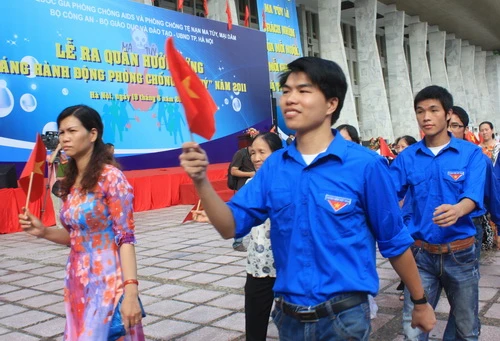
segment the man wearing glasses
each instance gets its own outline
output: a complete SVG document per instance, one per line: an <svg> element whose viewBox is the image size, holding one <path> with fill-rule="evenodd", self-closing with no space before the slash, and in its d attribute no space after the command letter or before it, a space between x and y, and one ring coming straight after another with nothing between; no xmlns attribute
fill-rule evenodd
<svg viewBox="0 0 500 341"><path fill-rule="evenodd" d="M486 171L486 177L484 195L484 208L475 210L469 214L476 228L475 242L477 258L479 261L482 244L484 228L490 228L485 224L489 224L486 214L489 211L491 220L499 227L500 221L500 198L497 189L500 189L496 179L493 175L493 166L490 158L484 155L487 166ZM469 122L469 117L466 111L462 108L458 106L453 106L448 128L455 138L466 140L466 132ZM455 339L455 328L451 327L456 325L453 317L450 313L448 324L451 328L447 328L443 339ZM497 245L500 245L500 237L497 237ZM479 327L480 330L480 322Z"/></svg>

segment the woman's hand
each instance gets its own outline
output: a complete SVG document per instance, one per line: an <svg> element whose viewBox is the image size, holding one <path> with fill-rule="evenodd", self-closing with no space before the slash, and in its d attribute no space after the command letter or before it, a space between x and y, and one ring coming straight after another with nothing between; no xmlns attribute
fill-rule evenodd
<svg viewBox="0 0 500 341"><path fill-rule="evenodd" d="M191 179L195 182L201 181L206 179L206 170L209 164L207 156L205 152L197 143L193 142L187 142L182 145L182 154L179 156L180 164Z"/></svg>
<svg viewBox="0 0 500 341"><path fill-rule="evenodd" d="M46 228L38 218L32 214L27 208L23 207L24 214L18 214L20 224L22 229L28 233L36 237L41 238L45 236Z"/></svg>
<svg viewBox="0 0 500 341"><path fill-rule="evenodd" d="M130 284L125 287L130 290L124 292L124 298L121 307L121 311L122 321L126 330L128 334L130 329L130 328L142 322L142 311L139 304L138 297L138 292L136 284Z"/></svg>

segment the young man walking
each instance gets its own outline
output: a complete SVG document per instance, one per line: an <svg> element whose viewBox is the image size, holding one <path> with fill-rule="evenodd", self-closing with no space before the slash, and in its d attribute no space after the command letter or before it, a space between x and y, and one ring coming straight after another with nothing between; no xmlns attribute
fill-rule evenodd
<svg viewBox="0 0 500 341"><path fill-rule="evenodd" d="M361 146L345 140L331 127L339 117L347 89L344 73L336 63L313 57L302 57L289 64L289 70L282 75L280 81L283 94L280 100L281 110L288 128L296 131L296 141L286 149L274 152L258 171L252 181L243 187L227 205L216 194L206 177L207 158L205 152L195 143L184 143L180 163L192 179L211 222L224 238L245 236L251 228L271 218L271 241L277 273L274 289L276 301L273 319L278 328L280 340L368 340L370 332L370 315L367 294L377 295L378 285L375 258L375 241L384 257L388 257L413 297L421 303L414 306L412 325L428 332L435 324L434 312L427 303L415 263L409 248L413 241L402 222L394 187L390 178L386 161L376 154Z"/></svg>
<svg viewBox="0 0 500 341"><path fill-rule="evenodd" d="M429 303L435 308L443 288L451 305L450 315L454 316L455 330L444 335L454 335L452 340L478 340L478 292L479 274L475 246L476 229L469 214L483 206L486 165L480 149L468 142L454 137L447 130L452 111L453 101L451 94L444 88L437 86L429 86L420 91L414 99L414 106L419 127L426 134L424 139L408 148L398 156L391 166L391 174L396 186L399 198L404 198L406 193L410 192L412 214L408 224L408 229L415 240L413 250ZM403 328L406 340L426 340L430 336L410 326L411 310L415 302L406 291L403 318Z"/></svg>

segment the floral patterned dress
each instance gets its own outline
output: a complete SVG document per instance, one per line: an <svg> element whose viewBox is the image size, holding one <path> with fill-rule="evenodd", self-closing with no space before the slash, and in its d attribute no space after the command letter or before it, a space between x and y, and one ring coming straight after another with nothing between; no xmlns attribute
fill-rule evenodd
<svg viewBox="0 0 500 341"><path fill-rule="evenodd" d="M123 280L118 248L124 243L135 243L133 213L133 190L121 171L111 165L106 165L94 191L85 194L77 187L73 187L66 199L61 210L61 221L70 234L71 249L66 268L64 295L66 318L64 340L79 341L106 341L114 308L123 292ZM142 324L133 327L128 335L119 340L144 340Z"/></svg>
<svg viewBox="0 0 500 341"><path fill-rule="evenodd" d="M267 277L276 277L276 269L275 267L271 244L270 235L271 224L268 218L263 224L253 227L250 234L250 239L247 250L247 262L246 269L247 273L254 277L260 278ZM246 182L247 183L253 179L249 178Z"/></svg>

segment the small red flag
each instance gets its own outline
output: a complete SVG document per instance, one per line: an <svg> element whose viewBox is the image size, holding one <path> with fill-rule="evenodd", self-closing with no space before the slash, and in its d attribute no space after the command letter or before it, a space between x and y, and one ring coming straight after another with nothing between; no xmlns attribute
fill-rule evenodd
<svg viewBox="0 0 500 341"><path fill-rule="evenodd" d="M183 8L183 0L178 0L178 7L177 5L178 10L182 10Z"/></svg>
<svg viewBox="0 0 500 341"><path fill-rule="evenodd" d="M226 1L226 10L227 18L228 30L231 30L232 28L232 21L231 10L229 5L229 1L227 0Z"/></svg>
<svg viewBox="0 0 500 341"><path fill-rule="evenodd" d="M390 157L395 158L395 156L390 149L387 144L385 140L381 137L379 137L380 155L384 156L385 157Z"/></svg>
<svg viewBox="0 0 500 341"><path fill-rule="evenodd" d="M168 64L173 80L181 101L184 107L187 120L190 131L210 140L213 136L215 132L215 124L214 115L217 110L217 106L208 91L199 78L180 53L175 49L172 37L168 37L166 44L166 55Z"/></svg>
<svg viewBox="0 0 500 341"><path fill-rule="evenodd" d="M204 15L206 19L207 18L209 13L208 9L208 5L207 0L203 0Z"/></svg>
<svg viewBox="0 0 500 341"><path fill-rule="evenodd" d="M30 201L34 202L42 196L44 188L44 174L47 151L39 134L37 134L36 142L34 147L19 179L19 184L23 191L28 196L31 173L33 173L33 179L30 197Z"/></svg>
<svg viewBox="0 0 500 341"><path fill-rule="evenodd" d="M266 24L266 17L264 9L262 12L262 26L264 31L265 31L267 27Z"/></svg>
<svg viewBox="0 0 500 341"><path fill-rule="evenodd" d="M481 144L480 143L479 138L478 140L474 133L467 129L466 128L465 135L465 139L477 145Z"/></svg>
<svg viewBox="0 0 500 341"><path fill-rule="evenodd" d="M250 23L249 22L250 14L248 5L246 5L245 8L244 25L247 27L249 27Z"/></svg>

